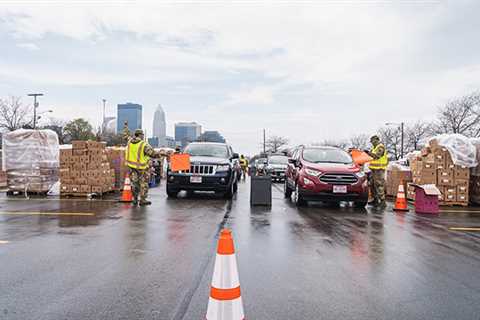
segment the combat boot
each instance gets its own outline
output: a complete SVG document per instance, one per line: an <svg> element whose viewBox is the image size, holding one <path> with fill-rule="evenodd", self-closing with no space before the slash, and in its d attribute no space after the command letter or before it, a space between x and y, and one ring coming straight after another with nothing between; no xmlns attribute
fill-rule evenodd
<svg viewBox="0 0 480 320"><path fill-rule="evenodd" d="M378 208L386 208L387 206L387 205L385 200L383 200L378 203Z"/></svg>
<svg viewBox="0 0 480 320"><path fill-rule="evenodd" d="M145 200L141 200L139 204L140 206L144 206L151 205L152 203L151 201Z"/></svg>

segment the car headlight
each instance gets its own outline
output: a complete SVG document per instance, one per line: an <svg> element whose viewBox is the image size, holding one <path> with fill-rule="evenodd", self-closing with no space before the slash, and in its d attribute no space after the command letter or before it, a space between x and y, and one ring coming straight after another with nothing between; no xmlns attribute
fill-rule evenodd
<svg viewBox="0 0 480 320"><path fill-rule="evenodd" d="M363 178L365 176L365 172L361 171L356 173L355 173L358 178Z"/></svg>
<svg viewBox="0 0 480 320"><path fill-rule="evenodd" d="M317 170L306 168L305 169L305 173L308 175L317 177L322 174L322 172Z"/></svg>
<svg viewBox="0 0 480 320"><path fill-rule="evenodd" d="M228 165L218 165L216 171L218 172L222 172L229 171L230 169L230 165L226 164Z"/></svg>

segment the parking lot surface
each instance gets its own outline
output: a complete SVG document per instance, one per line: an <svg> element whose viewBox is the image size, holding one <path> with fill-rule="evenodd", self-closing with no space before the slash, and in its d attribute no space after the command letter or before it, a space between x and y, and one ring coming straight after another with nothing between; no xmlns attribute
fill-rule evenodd
<svg viewBox="0 0 480 320"><path fill-rule="evenodd" d="M480 276L480 232L452 231L452 227L480 227L480 208L447 210L438 215L418 215L414 213L394 213L389 207L383 211L345 207L328 207L315 203L298 208L284 198L281 184L273 185L273 207L249 207L249 182L241 182L237 194L232 201L205 195L195 195L189 198L167 199L163 186L151 190L152 207L134 207L113 200L39 199L0 198L0 319L205 319L218 233L224 227L232 228L235 243L246 319L480 319Z"/></svg>

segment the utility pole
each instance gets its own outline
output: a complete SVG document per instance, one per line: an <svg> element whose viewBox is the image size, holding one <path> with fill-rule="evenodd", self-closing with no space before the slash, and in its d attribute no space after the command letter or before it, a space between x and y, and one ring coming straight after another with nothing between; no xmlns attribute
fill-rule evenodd
<svg viewBox="0 0 480 320"><path fill-rule="evenodd" d="M34 112L33 127L34 131L36 128L36 124L37 120L36 109L38 108L39 104L37 101L37 96L43 96L43 94L39 93L31 93L33 94L28 94L28 96L33 96L34 98L34 106L33 110Z"/></svg>
<svg viewBox="0 0 480 320"><path fill-rule="evenodd" d="M106 124L105 124L106 108L106 101L107 101L106 99L102 99L103 103L103 113L102 130L102 134L104 134Z"/></svg>
<svg viewBox="0 0 480 320"><path fill-rule="evenodd" d="M401 159L403 159L404 155L404 122L401 122Z"/></svg>
<svg viewBox="0 0 480 320"><path fill-rule="evenodd" d="M266 132L264 128L263 130L263 152L265 156L266 154Z"/></svg>

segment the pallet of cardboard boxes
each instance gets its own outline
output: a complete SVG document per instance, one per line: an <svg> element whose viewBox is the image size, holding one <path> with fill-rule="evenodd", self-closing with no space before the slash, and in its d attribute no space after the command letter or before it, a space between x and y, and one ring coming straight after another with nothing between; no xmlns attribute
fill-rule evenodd
<svg viewBox="0 0 480 320"><path fill-rule="evenodd" d="M441 193L440 199L440 205L453 205L468 206L469 201L470 169L466 167L453 164L452 158L447 148L440 146L436 140L432 139L429 145L422 149L421 153L410 160L410 164L412 173L412 180L413 184L421 185L428 184L435 184ZM415 200L415 191L413 186L409 185L407 189L407 195L408 199Z"/></svg>
<svg viewBox="0 0 480 320"><path fill-rule="evenodd" d="M72 141L72 149L60 149L60 176L61 186L60 191L63 196L84 196L92 194L102 195L115 189L115 172L110 166L107 155L105 143L93 141Z"/></svg>
<svg viewBox="0 0 480 320"><path fill-rule="evenodd" d="M58 169L59 165L58 152L59 148L58 137L56 133L50 130L34 130L20 129L11 132L5 133L2 140L3 148L3 157L2 155L3 168L6 173L6 180L8 189L7 194L11 195L19 193L38 194L46 195L50 189L58 180Z"/></svg>

